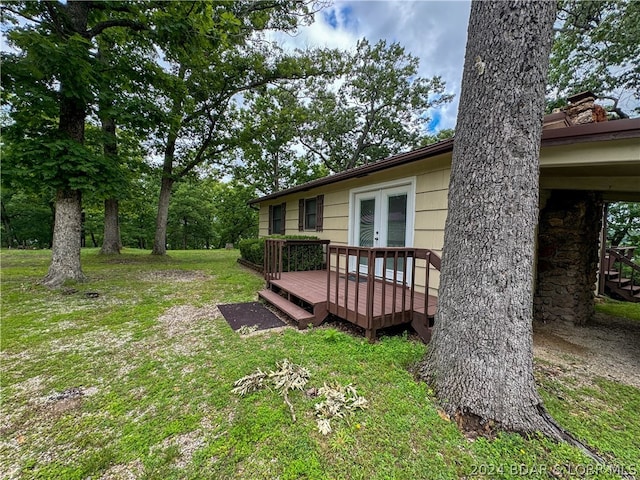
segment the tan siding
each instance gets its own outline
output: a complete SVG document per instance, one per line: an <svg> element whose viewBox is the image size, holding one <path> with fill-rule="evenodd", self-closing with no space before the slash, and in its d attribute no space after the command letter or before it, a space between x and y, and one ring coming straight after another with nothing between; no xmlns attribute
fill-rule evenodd
<svg viewBox="0 0 640 480"><path fill-rule="evenodd" d="M264 204L260 205L259 218L259 234L258 232L259 237L268 236L268 212L269 214L268 204Z"/></svg>
<svg viewBox="0 0 640 480"><path fill-rule="evenodd" d="M420 231L425 230L444 230L444 227L447 215L447 210L429 210L425 211L417 211L415 219L415 229Z"/></svg>
<svg viewBox="0 0 640 480"><path fill-rule="evenodd" d="M448 189L441 189L443 190L425 191L416 193L416 211L427 210L446 210L448 206Z"/></svg>
<svg viewBox="0 0 640 480"><path fill-rule="evenodd" d="M414 229L414 246L422 248L429 248L440 254L444 239L444 229L447 213L447 203L450 168L441 168L439 169L422 173L417 177L416 194L416 207ZM425 275L422 271L420 276Z"/></svg>
<svg viewBox="0 0 640 480"><path fill-rule="evenodd" d="M449 184L450 168L430 171L419 174L417 185L417 192L429 192L447 189Z"/></svg>
<svg viewBox="0 0 640 480"><path fill-rule="evenodd" d="M442 251L442 249L444 242L444 228L439 229L427 230L416 230L414 238L415 246L422 248L428 248L434 250L438 253Z"/></svg>

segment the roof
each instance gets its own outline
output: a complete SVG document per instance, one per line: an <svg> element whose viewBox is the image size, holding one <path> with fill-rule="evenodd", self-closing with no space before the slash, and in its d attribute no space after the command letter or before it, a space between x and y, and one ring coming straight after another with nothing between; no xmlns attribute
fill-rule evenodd
<svg viewBox="0 0 640 480"><path fill-rule="evenodd" d="M425 147L389 157L380 161L351 169L270 194L250 201L249 204L254 204L279 198L294 193L300 192L354 178L365 176L372 173L422 160L453 151L454 139L450 138ZM635 118L570 126L563 128L554 128L543 131L541 145L544 147L596 141L601 141L640 137L640 118Z"/></svg>

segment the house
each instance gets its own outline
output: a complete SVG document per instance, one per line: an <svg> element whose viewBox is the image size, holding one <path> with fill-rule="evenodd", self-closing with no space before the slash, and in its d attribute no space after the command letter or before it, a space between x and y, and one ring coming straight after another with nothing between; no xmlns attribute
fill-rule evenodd
<svg viewBox="0 0 640 480"><path fill-rule="evenodd" d="M283 249L297 248L293 243L282 240L267 242L270 249L265 259L267 286L260 296L303 324L321 322L330 312L365 328L368 337L373 338L377 329L400 323L410 323L428 340L434 312L439 280L439 261L443 248L449 180L454 139L441 142L255 199L249 203L259 206L259 236L274 234L316 235L324 249L324 270L305 273L318 278L284 280L290 272L282 272ZM596 283L603 202L640 200L640 119L607 121L590 93L573 96L566 110L546 116L540 155L540 208L536 278L535 317L543 321L560 320L584 323L593 313L593 287Z"/></svg>

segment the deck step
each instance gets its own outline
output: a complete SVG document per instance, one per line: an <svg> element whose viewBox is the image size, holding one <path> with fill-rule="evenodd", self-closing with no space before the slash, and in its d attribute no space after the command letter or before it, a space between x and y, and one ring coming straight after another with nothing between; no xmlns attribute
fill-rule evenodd
<svg viewBox="0 0 640 480"><path fill-rule="evenodd" d="M309 321L313 321L315 318L314 314L294 304L271 290L265 289L258 292L259 297L275 307L300 324L305 326Z"/></svg>
<svg viewBox="0 0 640 480"><path fill-rule="evenodd" d="M634 294L638 292L640 292L640 286L636 285L628 285L620 287L621 290L624 290L632 292L632 294Z"/></svg>

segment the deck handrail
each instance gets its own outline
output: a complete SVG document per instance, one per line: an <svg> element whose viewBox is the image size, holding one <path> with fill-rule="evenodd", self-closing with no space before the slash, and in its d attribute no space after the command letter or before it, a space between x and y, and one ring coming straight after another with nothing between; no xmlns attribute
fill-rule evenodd
<svg viewBox="0 0 640 480"><path fill-rule="evenodd" d="M640 286L640 266L631 260L635 247L611 247L606 250L610 259L608 271L617 271L618 273L617 278L608 280L610 282L617 283L618 288L628 288L631 296L634 294L634 288ZM630 274L628 278L623 276L623 266L626 266Z"/></svg>
<svg viewBox="0 0 640 480"><path fill-rule="evenodd" d="M395 321L399 315L402 321L411 321L405 315L412 315L415 309L416 259L426 260L424 271L424 311L426 316L428 311L429 283L431 267L439 271L441 266L441 258L433 250L408 247L395 247L377 248L334 245L327 246L327 304L333 307L338 316L357 322L358 317L364 316L367 330L373 328L373 317L375 282L379 282L381 286L382 311L385 312L385 306L387 289L391 289L392 308L391 321ZM366 279L367 285L364 302L364 312L361 307L360 290L356 285L353 302L354 309L348 308L350 302L349 281L340 281L341 278L350 279L352 275L356 282ZM384 272L382 277L376 277L375 272L376 259L382 261ZM351 271L351 258L355 258L355 268ZM361 259L366 259L366 274ZM387 270L391 270L391 275L387 275ZM399 297L400 305L396 305ZM391 269L387 268L391 263Z"/></svg>
<svg viewBox="0 0 640 480"><path fill-rule="evenodd" d="M322 270L324 267L326 252L325 246L329 244L330 240L312 239L300 239L266 238L264 248L264 278L267 280L280 280L282 272L310 270ZM309 253L308 247L316 245L321 247L322 251L321 257L316 254L314 259L304 253Z"/></svg>

